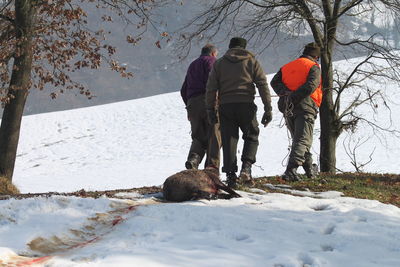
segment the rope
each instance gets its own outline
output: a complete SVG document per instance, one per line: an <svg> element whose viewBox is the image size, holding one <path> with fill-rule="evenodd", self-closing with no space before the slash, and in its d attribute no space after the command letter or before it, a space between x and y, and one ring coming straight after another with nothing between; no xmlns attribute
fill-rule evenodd
<svg viewBox="0 0 400 267"><path fill-rule="evenodd" d="M285 167L288 165L288 160L291 150L292 142L292 138L289 130L288 127L286 132L287 134L288 145L287 152L286 156L282 159L281 164L284 168Z"/></svg>
<svg viewBox="0 0 400 267"><path fill-rule="evenodd" d="M284 116L287 117L292 117L293 115L293 111L294 107L293 103L289 100L289 97L285 97L285 107Z"/></svg>

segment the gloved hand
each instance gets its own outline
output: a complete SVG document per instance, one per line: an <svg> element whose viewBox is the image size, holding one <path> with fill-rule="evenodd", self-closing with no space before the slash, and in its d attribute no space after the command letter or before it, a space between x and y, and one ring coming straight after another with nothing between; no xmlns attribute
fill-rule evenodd
<svg viewBox="0 0 400 267"><path fill-rule="evenodd" d="M262 118L261 123L265 128L272 120L272 112L270 111L265 111Z"/></svg>
<svg viewBox="0 0 400 267"><path fill-rule="evenodd" d="M290 92L292 93L288 94L287 99L288 97L287 102L287 103L295 105L299 103L300 101L298 97L299 96L295 96L297 95L293 93L295 92Z"/></svg>
<svg viewBox="0 0 400 267"><path fill-rule="evenodd" d="M207 116L208 122L212 125L216 124L218 122L217 113L216 115L216 110L214 109L207 109Z"/></svg>

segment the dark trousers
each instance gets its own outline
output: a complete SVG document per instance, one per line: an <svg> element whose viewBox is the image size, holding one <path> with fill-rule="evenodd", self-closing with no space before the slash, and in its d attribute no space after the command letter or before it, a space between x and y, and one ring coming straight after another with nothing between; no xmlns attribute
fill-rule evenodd
<svg viewBox="0 0 400 267"><path fill-rule="evenodd" d="M237 154L237 145L239 137L239 128L241 131L244 142L241 159L243 161L248 161L252 163L256 162L256 155L259 142L258 141L259 129L256 117L257 107L254 103L231 103L227 104L221 104L219 108L220 124L223 153L223 166L222 171L227 173L230 172L235 172L238 170L236 152Z"/></svg>
<svg viewBox="0 0 400 267"><path fill-rule="evenodd" d="M204 164L205 167L212 166L219 168L220 164L220 156L221 140L219 128L219 124L209 125L206 113L205 100L205 95L201 95L189 99L187 106L187 111L191 126L191 133L192 141L191 146L189 151L188 160L193 153L198 154L202 160L205 154L206 156L206 160Z"/></svg>
<svg viewBox="0 0 400 267"><path fill-rule="evenodd" d="M303 113L294 113L292 117L285 116L285 121L292 138L291 152L290 152L288 164L292 166L301 166L305 163L311 166L312 162L312 154L310 153L310 149L312 145L313 137L313 131L315 119L315 115L311 114Z"/></svg>

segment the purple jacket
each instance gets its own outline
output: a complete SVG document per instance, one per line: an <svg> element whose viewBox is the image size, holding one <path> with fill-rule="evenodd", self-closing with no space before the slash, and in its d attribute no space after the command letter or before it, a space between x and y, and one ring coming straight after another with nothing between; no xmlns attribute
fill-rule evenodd
<svg viewBox="0 0 400 267"><path fill-rule="evenodd" d="M208 55L202 55L192 62L189 67L183 84L180 92L185 105L187 105L187 101L191 98L203 94L205 94L206 90L206 86L209 74L213 65L216 60L216 58L212 56Z"/></svg>

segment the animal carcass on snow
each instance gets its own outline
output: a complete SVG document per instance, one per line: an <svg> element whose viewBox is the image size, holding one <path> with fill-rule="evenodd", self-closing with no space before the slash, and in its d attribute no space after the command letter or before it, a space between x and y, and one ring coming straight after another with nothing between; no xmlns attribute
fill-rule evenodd
<svg viewBox="0 0 400 267"><path fill-rule="evenodd" d="M169 201L178 201L176 202L198 199L202 198L209 199L221 197L224 198L241 197L235 191L224 184L219 180L218 170L212 169L197 170L193 169L181 171L167 178L163 185L163 190L164 198ZM220 190L227 192L228 194L221 193Z"/></svg>

